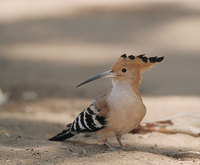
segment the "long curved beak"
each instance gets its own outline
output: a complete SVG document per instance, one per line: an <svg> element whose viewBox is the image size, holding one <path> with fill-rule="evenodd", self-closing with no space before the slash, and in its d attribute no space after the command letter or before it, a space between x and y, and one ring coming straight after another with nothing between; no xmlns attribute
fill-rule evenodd
<svg viewBox="0 0 200 165"><path fill-rule="evenodd" d="M112 70L107 70L109 71L106 71L102 73L96 75L82 82L75 87L77 87L81 86L85 84L94 80L96 80L100 78L113 78L117 76L116 73L112 72Z"/></svg>

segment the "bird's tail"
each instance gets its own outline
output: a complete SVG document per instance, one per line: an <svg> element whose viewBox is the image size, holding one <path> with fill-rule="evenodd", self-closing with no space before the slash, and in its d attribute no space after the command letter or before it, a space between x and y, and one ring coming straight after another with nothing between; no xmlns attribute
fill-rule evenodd
<svg viewBox="0 0 200 165"><path fill-rule="evenodd" d="M72 133L70 129L66 130L64 130L60 133L53 137L48 140L52 141L64 141L66 139L73 137L75 134Z"/></svg>

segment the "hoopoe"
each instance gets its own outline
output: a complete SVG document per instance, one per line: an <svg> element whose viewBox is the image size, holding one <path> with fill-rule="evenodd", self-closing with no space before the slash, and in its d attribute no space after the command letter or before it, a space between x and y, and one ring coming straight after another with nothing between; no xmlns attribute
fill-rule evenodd
<svg viewBox="0 0 200 165"><path fill-rule="evenodd" d="M115 136L122 150L124 147L120 140L121 136L129 132L138 126L144 117L146 113L146 109L139 92L139 87L141 80L141 73L146 70L152 67L155 63L160 62L165 58L163 57L153 57L147 58L144 54L137 56L129 55L123 54L116 62L111 68L111 70L98 74L81 83L76 87L78 87L91 81L101 78L111 78L112 80L113 88L103 95L93 100L90 106L80 113L76 119L70 124L68 124L68 129L64 130L57 135L49 139L53 141L62 141L72 137L78 133L85 132L96 132L96 133L104 143L108 147L112 150L117 150L106 139L111 136Z"/></svg>

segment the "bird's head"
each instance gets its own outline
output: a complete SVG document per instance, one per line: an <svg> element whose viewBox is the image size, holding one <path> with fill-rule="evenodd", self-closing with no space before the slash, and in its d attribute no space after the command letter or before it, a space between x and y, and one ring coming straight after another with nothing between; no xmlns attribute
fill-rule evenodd
<svg viewBox="0 0 200 165"><path fill-rule="evenodd" d="M155 63L160 62L165 58L163 57L152 57L148 58L143 54L138 56L134 56L132 55L126 56L126 54L124 54L120 56L120 57L113 65L110 70L107 71L96 75L84 81L77 86L78 87L91 81L101 78L111 78L117 80L123 81L130 80L136 80L140 81L140 77L141 73L142 72L151 68Z"/></svg>

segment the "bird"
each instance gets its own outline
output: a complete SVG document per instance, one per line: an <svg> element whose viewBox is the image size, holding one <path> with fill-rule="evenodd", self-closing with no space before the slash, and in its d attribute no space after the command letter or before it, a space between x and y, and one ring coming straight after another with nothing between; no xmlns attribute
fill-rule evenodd
<svg viewBox="0 0 200 165"><path fill-rule="evenodd" d="M109 90L101 95L95 98L90 105L86 108L77 116L73 122L67 125L67 128L60 133L53 137L48 140L53 141L63 141L72 137L80 133L90 133L95 132L98 137L102 140L103 144L107 146L111 151L120 150L124 150L125 148L121 141L122 135L126 134L136 128L143 119L146 113L146 108L144 104L139 90L142 79L142 73L151 68L155 64L164 60L164 56L160 57L146 57L145 54L137 55L138 56L122 54L112 66L110 70L103 72L92 77L88 79L77 85L79 87L89 82L102 78L111 78L113 87ZM108 142L108 137L116 137L120 147L115 147Z"/></svg>

